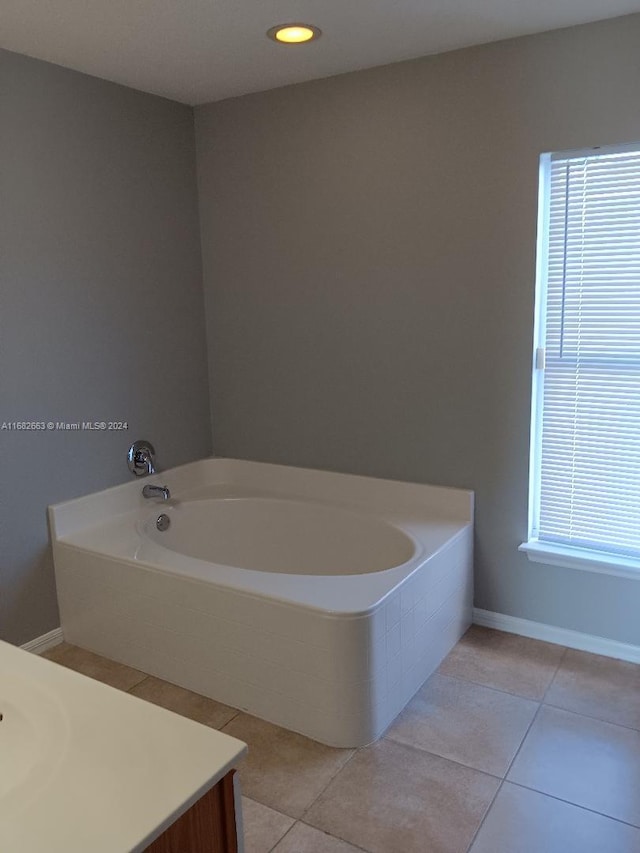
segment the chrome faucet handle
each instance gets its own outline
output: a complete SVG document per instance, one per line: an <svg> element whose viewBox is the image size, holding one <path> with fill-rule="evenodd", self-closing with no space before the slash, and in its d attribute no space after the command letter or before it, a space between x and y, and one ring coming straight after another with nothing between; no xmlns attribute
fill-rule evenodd
<svg viewBox="0 0 640 853"><path fill-rule="evenodd" d="M136 476L143 476L155 473L155 451L150 442L143 440L138 440L132 444L128 451L127 458L128 469Z"/></svg>
<svg viewBox="0 0 640 853"><path fill-rule="evenodd" d="M148 484L143 487L142 494L144 498L159 498L164 501L168 501L171 496L169 488L166 486L159 486Z"/></svg>

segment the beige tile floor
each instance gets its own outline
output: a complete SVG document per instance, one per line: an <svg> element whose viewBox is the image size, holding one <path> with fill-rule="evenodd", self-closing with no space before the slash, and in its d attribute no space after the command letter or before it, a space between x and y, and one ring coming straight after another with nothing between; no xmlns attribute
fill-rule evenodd
<svg viewBox="0 0 640 853"><path fill-rule="evenodd" d="M640 853L640 666L626 663L473 626L379 742L358 750L332 749L221 704L66 643L46 652L45 657L248 742L249 754L241 767L246 853L486 853Z"/></svg>

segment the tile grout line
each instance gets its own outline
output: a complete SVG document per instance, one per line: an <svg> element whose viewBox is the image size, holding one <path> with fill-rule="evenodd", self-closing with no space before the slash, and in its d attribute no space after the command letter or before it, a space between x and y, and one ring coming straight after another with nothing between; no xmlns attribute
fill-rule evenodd
<svg viewBox="0 0 640 853"><path fill-rule="evenodd" d="M299 822L296 818L292 824L281 837L273 846L269 848L268 853L272 853L287 836ZM277 813L284 814L279 812Z"/></svg>
<svg viewBox="0 0 640 853"><path fill-rule="evenodd" d="M476 830L473 835L471 841L466 849L466 853L470 853L471 850L493 806L506 780L502 779L493 797L487 807Z"/></svg>
<svg viewBox="0 0 640 853"><path fill-rule="evenodd" d="M504 774L503 781L507 781L507 778L523 747L525 742L529 735L539 715L540 711L543 706L542 702L540 702L532 719L515 753Z"/></svg>
<svg viewBox="0 0 640 853"><path fill-rule="evenodd" d="M480 823L474 835L467 851L469 853L494 805L496 800L506 781L507 777L529 734L538 716L542 704L540 701L537 708L527 729L522 738L520 743L506 769L499 786Z"/></svg>
<svg viewBox="0 0 640 853"><path fill-rule="evenodd" d="M569 715L602 724L604 726L609 726L639 735L640 735L640 730L636 728L613 722L579 712L569 709L547 703L541 703L541 706L551 709L561 711L561 713Z"/></svg>
<svg viewBox="0 0 640 853"><path fill-rule="evenodd" d="M536 703L542 702L542 699L506 690L481 682L460 676L441 673L437 671L432 675L438 675L441 677L448 678L482 687L505 695L527 700ZM546 688L544 694L545 696L548 688ZM556 668L552 681L555 676Z"/></svg>
<svg viewBox="0 0 640 853"><path fill-rule="evenodd" d="M341 773L360 750L366 748L366 747L353 748L352 753L340 767L336 771L304 810L300 816L296 817L259 800L254 796L248 798L251 799L263 806L279 813L290 819L294 820L294 824L290 827L282 838L276 843L279 843L291 830L295 824L295 823L302 822L304 817L322 795L337 776ZM242 713L252 716L246 712L238 710L234 717L225 724L219 731L224 733L224 729L238 716ZM305 824L313 828L324 832L324 830L319 830L319 828L315 827L311 824ZM344 840L347 844L346 840L337 838L340 840ZM330 836L334 838L338 836ZM248 748L251 748L248 743ZM256 717L256 719L262 719L257 717ZM272 851L275 848L271 848Z"/></svg>
<svg viewBox="0 0 640 853"><path fill-rule="evenodd" d="M374 853L366 848L365 848L360 845L342 838L327 832L304 821L305 820L301 820L297 823L301 823L306 826L317 831L321 832L326 835L330 838L337 840L343 843L347 844L352 847L356 850L362 853Z"/></svg>
<svg viewBox="0 0 640 853"><path fill-rule="evenodd" d="M276 843L274 846L269 849L268 853L274 853L280 844L293 830L298 824L301 824L332 839L349 845L361 853L372 853L372 851L367 850L367 849L325 831L306 822L301 819L297 819L285 833Z"/></svg>
<svg viewBox="0 0 640 853"><path fill-rule="evenodd" d="M534 715L514 755L507 768L497 791L492 801L486 811L475 833L466 853L469 853L494 805L497 798L505 783L509 781L507 778L531 731L544 705L544 700L555 679L560 668L567 654L567 647L565 647L552 676L549 681L541 699L538 702L538 706ZM518 784L514 783L509 782L509 784Z"/></svg>
<svg viewBox="0 0 640 853"><path fill-rule="evenodd" d="M228 720L217 730L222 733L226 727L228 725L232 722L238 717L240 713L243 713L238 709L231 709L235 711L232 717ZM231 708L233 706L227 706ZM211 701L216 701L215 699Z"/></svg>
<svg viewBox="0 0 640 853"><path fill-rule="evenodd" d="M181 712L170 709L163 705L153 702L145 697L135 696L135 697L169 711L185 718L206 726L214 730L222 733L224 728L234 720L242 712L238 709L236 709L231 706L227 706L235 713L219 727L212 726L195 719ZM216 700L204 695L164 680L156 676L147 673L141 680L123 692L133 695L132 691L138 688L145 682L152 678L159 680L185 691L191 693L208 701L216 702L217 704L224 705Z"/></svg>
<svg viewBox="0 0 640 853"><path fill-rule="evenodd" d="M461 761L424 748L398 739L385 735L380 738L378 742L384 740L411 750L443 760L480 774L502 781L504 777L496 774L465 763ZM528 733L528 727L527 730L524 736Z"/></svg>
<svg viewBox="0 0 640 853"><path fill-rule="evenodd" d="M478 829L474 835L471 843L472 845L478 832L505 781L504 777L497 776L484 770L472 767L454 759L437 754L413 745L391 739L386 734L373 743L379 743L385 740L389 742L420 754L431 756L493 779L499 782L498 787L489 804L484 814ZM329 785L337 776L360 751L368 746L357 748L355 752L342 767L332 778L328 784L308 808L303 815L298 821L315 829L321 828L307 822L303 819ZM366 853L370 853L370 851L353 844L354 843L338 836L331 835L331 833L324 833L331 837L345 842ZM540 707L538 702L538 707L530 724L523 737L523 741L527 734ZM511 765L509 764L506 773Z"/></svg>
<svg viewBox="0 0 640 853"><path fill-rule="evenodd" d="M454 764L499 780L499 785L485 812L468 848L467 852L473 844L503 785L507 775L539 713L542 704L541 700L504 690L457 676L446 675L437 670L433 673L445 678L451 678L486 688L495 692L536 703L537 707L533 717L517 749L502 778L462 763L453 759L420 748L414 745L394 740L385 734L379 740L387 740L423 754L432 755L443 760L450 761ZM304 818L334 780L348 765L364 747L356 748L353 753L342 766L331 778L296 821L304 823L317 830L312 824L306 824ZM543 696L545 696L566 654L567 649L565 647ZM295 824L295 822L283 837L289 833ZM346 839L338 839L350 843Z"/></svg>
<svg viewBox="0 0 640 853"><path fill-rule="evenodd" d="M581 712L559 705L546 701L543 703L545 707L563 711L569 713L597 722L618 727L636 733L640 733L640 728L617 722Z"/></svg>
<svg viewBox="0 0 640 853"><path fill-rule="evenodd" d="M634 824L606 813L598 811L583 805L578 804L572 801L564 799L558 796L523 784L518 782L509 781L510 784L525 790L533 792L581 810L604 818L640 831L640 824Z"/></svg>
<svg viewBox="0 0 640 853"><path fill-rule="evenodd" d="M560 670L560 669L564 662L568 652L568 647L565 647L564 651L560 659L552 677L545 691L541 700L540 700L542 704L545 704L546 697L554 683Z"/></svg>
<svg viewBox="0 0 640 853"><path fill-rule="evenodd" d="M492 799L487 808L467 850L469 853L494 805L497 798L505 783L508 775L537 719L542 707L557 707L545 701L548 694L566 657L568 649L565 647L545 690L541 699L533 700L529 697L477 682L456 676L437 673L440 677L456 679L488 689L498 693L536 702L538 707L519 745L502 778L496 777L491 774L450 758L433 753L418 746L400 741L386 735L382 738L410 749L425 754L429 754L478 772L482 772L489 776L499 779L500 783ZM572 806L635 829L639 828L634 824L577 804L536 789L514 782L508 782L517 786L554 799ZM305 811L302 818L299 818L285 834L284 838L298 822L320 831L324 831L304 821L304 817L335 778L344 769L362 748L357 748L341 768L334 775ZM609 722L585 714L569 711L571 713L601 722ZM632 727L623 725L619 727L634 731L638 731ZM329 837L337 838L339 837L326 833ZM346 839L340 839L350 844ZM620 725L615 723L609 723L613 725ZM568 709L558 708L563 711Z"/></svg>
<svg viewBox="0 0 640 853"><path fill-rule="evenodd" d="M360 747L358 748L354 748L353 752L344 763L331 777L322 789L312 801L304 810L302 814L298 820L302 821L303 819L329 786L348 765L362 749L367 747Z"/></svg>
<svg viewBox="0 0 640 853"><path fill-rule="evenodd" d="M499 786L491 802L485 812L466 852L469 853L490 813L500 792L507 781L507 777L523 746L535 722L542 707L542 702L539 702L535 713L512 759L509 763L506 769Z"/></svg>
<svg viewBox="0 0 640 853"><path fill-rule="evenodd" d="M333 775L304 811L300 817L295 818L291 815L252 797L258 803L294 820L294 823L270 851L271 853L293 828L296 823L302 823L335 839L351 845L364 853L371 852L349 840L330 833L321 828L310 823L305 820L308 813L331 784L356 756L359 752L374 744L368 744L363 747L355 748L353 753ZM379 743L385 740L419 754L428 755L494 779L500 783L497 790L488 807L485 816L491 806L501 787L504 779L489 772L472 767L454 759L440 755L410 744L399 741L395 741L384 735L373 743ZM528 734L528 728L523 738Z"/></svg>
<svg viewBox="0 0 640 853"><path fill-rule="evenodd" d="M150 678L153 677L149 674L145 673L142 679L131 686L125 692L130 694L132 691L141 685ZM135 698L141 698L140 696Z"/></svg>
<svg viewBox="0 0 640 853"><path fill-rule="evenodd" d="M302 815L297 821L318 831L324 832L330 837L348 844L365 853L371 853L366 849L354 844L346 839L331 834L320 828L304 820L307 814L337 777L360 752L373 744L368 744L362 747L355 748L352 754L331 778L319 793L304 811ZM383 738L379 738L375 743L379 742Z"/></svg>

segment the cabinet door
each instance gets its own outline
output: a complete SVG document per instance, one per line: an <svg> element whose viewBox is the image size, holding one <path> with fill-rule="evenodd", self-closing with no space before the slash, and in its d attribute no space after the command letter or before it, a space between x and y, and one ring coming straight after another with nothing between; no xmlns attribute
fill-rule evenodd
<svg viewBox="0 0 640 853"><path fill-rule="evenodd" d="M146 853L237 853L238 849L234 801L234 787L233 778L235 771L231 771L167 829L162 835L146 848Z"/></svg>

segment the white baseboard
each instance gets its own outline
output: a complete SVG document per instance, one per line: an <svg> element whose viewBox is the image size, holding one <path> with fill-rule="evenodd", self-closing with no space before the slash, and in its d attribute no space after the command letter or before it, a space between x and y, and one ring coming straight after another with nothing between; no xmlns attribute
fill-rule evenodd
<svg viewBox="0 0 640 853"><path fill-rule="evenodd" d="M21 646L24 650L39 654L63 642L63 637L62 628L57 628Z"/></svg>
<svg viewBox="0 0 640 853"><path fill-rule="evenodd" d="M640 646L625 643L601 637L494 612L474 608L473 615L474 624L495 629L576 649L635 663L640 663Z"/></svg>

